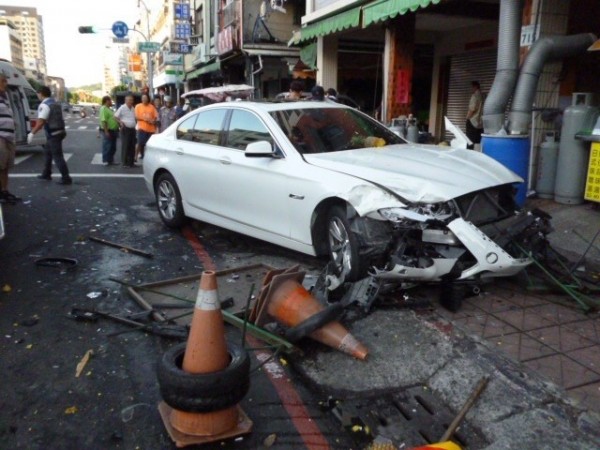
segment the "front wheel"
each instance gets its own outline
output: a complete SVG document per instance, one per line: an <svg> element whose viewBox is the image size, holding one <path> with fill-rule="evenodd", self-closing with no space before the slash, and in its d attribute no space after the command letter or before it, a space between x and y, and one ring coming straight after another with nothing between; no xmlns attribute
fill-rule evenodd
<svg viewBox="0 0 600 450"><path fill-rule="evenodd" d="M185 217L182 204L182 200L180 192L176 182L172 175L168 173L162 173L159 177L155 185L155 196L159 215L164 224L171 228L180 228L185 222Z"/></svg>
<svg viewBox="0 0 600 450"><path fill-rule="evenodd" d="M359 253L359 242L357 237L352 231L344 208L340 206L335 206L330 211L327 218L327 228L330 258L334 266L337 276L343 276L344 281L356 281L364 277L366 273L364 266Z"/></svg>

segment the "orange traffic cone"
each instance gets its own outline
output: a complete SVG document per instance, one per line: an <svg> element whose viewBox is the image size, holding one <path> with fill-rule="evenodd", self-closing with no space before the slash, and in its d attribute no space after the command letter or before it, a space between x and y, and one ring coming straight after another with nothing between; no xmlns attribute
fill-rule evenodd
<svg viewBox="0 0 600 450"><path fill-rule="evenodd" d="M227 347L223 318L217 293L216 273L212 271L205 271L202 275L192 320L191 327L182 364L183 371L196 374L210 373L226 369L230 362L230 357ZM171 437L175 440L178 446L188 445L194 443L202 443L234 436L249 432L252 423L237 405L221 410L201 413L181 411L170 407L162 402L159 408ZM198 439L194 437L203 437Z"/></svg>
<svg viewBox="0 0 600 450"><path fill-rule="evenodd" d="M266 300L268 313L284 326L293 327L303 322L307 319L325 309L298 281L297 273L288 273L275 276L271 282L268 296ZM362 360L366 358L368 351L364 345L359 342L337 321L333 321L310 333L310 337L326 345Z"/></svg>

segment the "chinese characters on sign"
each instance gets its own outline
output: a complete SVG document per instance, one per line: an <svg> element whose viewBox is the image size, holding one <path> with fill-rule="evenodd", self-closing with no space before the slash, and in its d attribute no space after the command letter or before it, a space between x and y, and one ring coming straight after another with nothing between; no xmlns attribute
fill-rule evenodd
<svg viewBox="0 0 600 450"><path fill-rule="evenodd" d="M591 201L600 202L600 143L594 142L591 147L590 157L587 176L585 194L584 198Z"/></svg>

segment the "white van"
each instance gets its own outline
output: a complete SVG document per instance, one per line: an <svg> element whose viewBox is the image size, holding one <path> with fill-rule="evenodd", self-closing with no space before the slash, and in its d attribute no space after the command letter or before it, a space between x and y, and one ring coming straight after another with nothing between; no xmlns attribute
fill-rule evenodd
<svg viewBox="0 0 600 450"><path fill-rule="evenodd" d="M30 131L37 117L37 108L40 102L34 89L21 72L14 67L11 62L4 59L0 59L0 72L2 72L7 76L8 84L7 93L13 112L13 116L15 123L15 136L17 144L27 144L27 135Z"/></svg>

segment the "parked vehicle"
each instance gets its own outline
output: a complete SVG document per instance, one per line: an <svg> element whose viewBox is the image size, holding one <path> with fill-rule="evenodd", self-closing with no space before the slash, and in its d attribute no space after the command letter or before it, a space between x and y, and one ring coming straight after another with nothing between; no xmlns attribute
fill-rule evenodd
<svg viewBox="0 0 600 450"><path fill-rule="evenodd" d="M14 67L11 62L0 58L0 71L6 75L8 80L8 88L7 92L10 104L13 111L13 116L15 123L15 133L16 143L19 145L27 143L27 135L31 129L37 117L37 108L40 102L34 89L21 72Z"/></svg>
<svg viewBox="0 0 600 450"><path fill-rule="evenodd" d="M187 216L312 255L329 255L340 280L358 280L369 273L382 279L406 282L464 280L513 275L530 263L511 243L519 241L522 232L540 226L538 218L515 207L513 184L522 182L521 178L496 161L481 153L466 150L409 143L372 118L350 107L328 102L291 102L275 103L229 102L205 106L189 113L163 132L149 138L143 163L145 182L155 197L160 218L169 227L181 227Z"/></svg>

